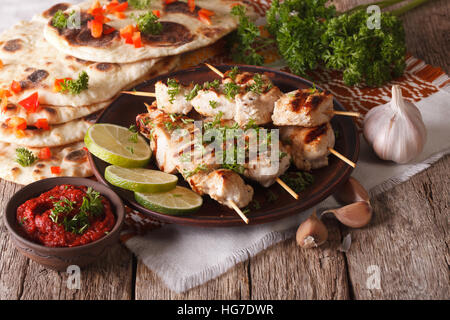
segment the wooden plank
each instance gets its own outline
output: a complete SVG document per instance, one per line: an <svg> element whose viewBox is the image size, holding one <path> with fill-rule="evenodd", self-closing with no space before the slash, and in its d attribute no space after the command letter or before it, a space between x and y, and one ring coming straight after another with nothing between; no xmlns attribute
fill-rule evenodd
<svg viewBox="0 0 450 320"><path fill-rule="evenodd" d="M450 275L449 271L450 259L449 247L450 243L449 223L450 203L450 156L446 156L428 170L417 175L408 182L378 196L372 201L375 213L374 219L368 228L351 230L353 241L352 247L346 255L350 277L350 281L356 299L450 299ZM380 289L368 289L366 285L369 277L375 270L367 271L372 264L380 271Z"/></svg>
<svg viewBox="0 0 450 320"><path fill-rule="evenodd" d="M142 262L138 262L136 276L136 300L154 299L158 300L167 299L171 300L186 299L191 299L195 300L200 299L222 299L226 300L245 299L249 299L250 297L248 278L248 263L241 263L232 268L232 269L218 278L210 281L203 285L181 294L177 294L168 289L157 275L147 268Z"/></svg>
<svg viewBox="0 0 450 320"><path fill-rule="evenodd" d="M297 299L349 299L350 295L347 278L346 268L344 255L338 249L342 241L342 236L336 221L327 221L327 226L329 233L329 239L321 248L303 249L297 246L295 239L288 240L272 247L264 252L250 259L250 271L251 299L278 299L282 300Z"/></svg>
<svg viewBox="0 0 450 320"><path fill-rule="evenodd" d="M133 275L132 255L126 248L119 244L108 251L107 255L96 263L81 270L81 290L74 290L67 287L68 274L64 272L58 272L47 269L24 257L14 248L2 219L0 225L1 229L0 240L0 299L127 299L131 299L133 290ZM1 180L0 185L0 208L2 215L7 202L14 193L19 190L20 186Z"/></svg>

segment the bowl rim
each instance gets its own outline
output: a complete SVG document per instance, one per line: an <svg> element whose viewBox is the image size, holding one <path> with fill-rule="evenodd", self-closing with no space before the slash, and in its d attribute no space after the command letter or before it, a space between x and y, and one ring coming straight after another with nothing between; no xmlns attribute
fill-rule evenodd
<svg viewBox="0 0 450 320"><path fill-rule="evenodd" d="M42 251L50 251L56 253L68 253L91 248L96 246L103 241L110 239L118 232L120 232L125 220L125 208L122 199L110 188L94 180L78 177L54 177L37 181L25 186L14 194L9 200L4 210L4 222L9 232L15 237L19 238L21 242L34 249ZM63 184L72 184L76 186L86 185L83 183L91 184L91 187L108 199L113 204L118 204L117 208L112 208L113 211L116 217L116 222L112 230L105 236L93 242L78 246L72 247L49 247L32 241L20 235L10 223L8 219L8 213L13 212L16 216L17 209L21 204L14 206L15 199L28 192L34 194L31 190L40 184L49 183L55 186ZM46 192L44 187L41 191L35 191L41 193ZM109 193L108 195L98 189L100 189ZM33 196L30 196L26 201L30 200Z"/></svg>

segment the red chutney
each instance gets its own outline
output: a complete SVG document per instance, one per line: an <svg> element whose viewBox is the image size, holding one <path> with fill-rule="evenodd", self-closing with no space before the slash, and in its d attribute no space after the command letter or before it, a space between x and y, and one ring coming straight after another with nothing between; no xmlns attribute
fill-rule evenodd
<svg viewBox="0 0 450 320"><path fill-rule="evenodd" d="M112 211L110 202L96 192L83 186L64 185L60 185L47 192L43 193L39 197L28 200L17 209L17 219L28 239L48 247L73 247L87 244L95 241L105 236L108 232L112 230L115 224L115 217Z"/></svg>

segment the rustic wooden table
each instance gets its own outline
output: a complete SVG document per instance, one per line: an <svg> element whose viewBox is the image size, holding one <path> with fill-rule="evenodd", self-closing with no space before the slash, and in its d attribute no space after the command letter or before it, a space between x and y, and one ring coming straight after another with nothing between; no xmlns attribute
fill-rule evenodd
<svg viewBox="0 0 450 320"><path fill-rule="evenodd" d="M450 299L449 251L450 165L450 155L410 180L376 197L373 201L375 216L370 226L359 230L351 230L353 241L350 251L343 253L337 250L342 238L351 231L332 221L326 221L331 238L326 246L313 250L300 250L293 239L276 245L253 258L236 266L222 276L184 294L176 294L167 289L158 277L121 245L117 245L102 261L82 271L81 290L69 290L66 285L67 274L48 270L25 258L13 248L2 219L0 223L0 299L429 299ZM436 0L403 16L407 37L407 45L410 53L430 64L440 66L449 74L450 70L448 55L450 51L450 2L446 0ZM22 187L0 180L0 213L4 211L7 200ZM369 266L376 266L380 273L380 289L368 289L366 283L375 270ZM335 3L341 11L360 3L374 2L369 0L342 0Z"/></svg>

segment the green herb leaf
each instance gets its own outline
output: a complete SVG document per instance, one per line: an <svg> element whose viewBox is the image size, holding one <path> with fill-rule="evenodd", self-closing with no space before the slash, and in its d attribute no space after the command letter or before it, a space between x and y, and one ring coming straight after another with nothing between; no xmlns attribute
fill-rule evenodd
<svg viewBox="0 0 450 320"><path fill-rule="evenodd" d="M199 90L201 90L201 86L199 84L195 84L194 88L187 94L186 93L185 97L187 101L191 101L193 99L197 96Z"/></svg>
<svg viewBox="0 0 450 320"><path fill-rule="evenodd" d="M136 19L137 26L140 31L145 34L152 35L157 35L161 33L163 29L163 28L162 24L158 21L159 19L155 14L151 12L147 12L147 13L141 15Z"/></svg>
<svg viewBox="0 0 450 320"><path fill-rule="evenodd" d="M231 14L239 18L239 25L237 31L230 36L230 42L233 60L239 62L251 65L261 65L264 63L264 59L258 52L272 43L272 39L264 38L262 37L259 29L246 15L246 9L242 4L232 7Z"/></svg>
<svg viewBox="0 0 450 320"><path fill-rule="evenodd" d="M128 0L129 5L134 8L137 9L146 9L150 7L152 1L150 0Z"/></svg>
<svg viewBox="0 0 450 320"><path fill-rule="evenodd" d="M79 78L76 80L64 80L61 84L60 82L61 92L68 92L74 95L80 94L83 90L88 90L89 75L84 71L79 74Z"/></svg>
<svg viewBox="0 0 450 320"><path fill-rule="evenodd" d="M210 105L212 109L216 109L218 104L218 102L216 101L211 101L213 100L209 101L209 105Z"/></svg>
<svg viewBox="0 0 450 320"><path fill-rule="evenodd" d="M224 85L224 92L226 96L229 100L234 100L235 96L239 93L240 89L240 88L237 84L230 82L229 82Z"/></svg>
<svg viewBox="0 0 450 320"><path fill-rule="evenodd" d="M52 19L52 25L58 29L65 29L67 26L68 20L62 10L58 10L54 15Z"/></svg>
<svg viewBox="0 0 450 320"><path fill-rule="evenodd" d="M282 180L297 193L299 193L303 191L308 187L314 183L314 178L312 174L305 172L299 171L297 172L288 172L281 176L280 179Z"/></svg>
<svg viewBox="0 0 450 320"><path fill-rule="evenodd" d="M20 164L23 167L27 167L31 166L34 162L38 160L38 159L34 154L34 153L27 149L22 147L16 149L16 162Z"/></svg>
<svg viewBox="0 0 450 320"><path fill-rule="evenodd" d="M168 92L169 98L170 96L169 102L172 103L175 99L176 95L178 95L180 91L180 84L174 79L167 79Z"/></svg>
<svg viewBox="0 0 450 320"><path fill-rule="evenodd" d="M220 83L218 79L215 80L211 82L205 82L203 86L204 90L217 89L215 90L219 89Z"/></svg>

